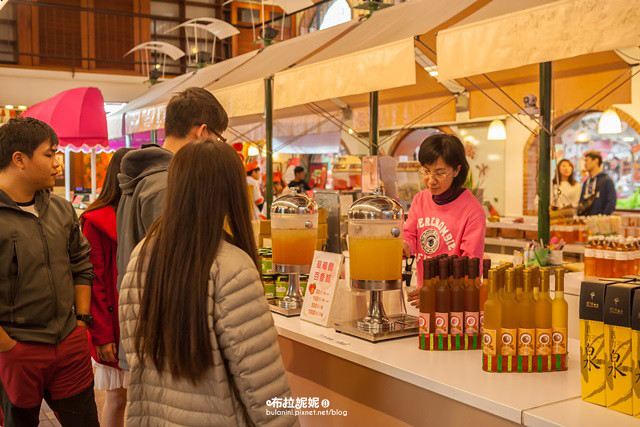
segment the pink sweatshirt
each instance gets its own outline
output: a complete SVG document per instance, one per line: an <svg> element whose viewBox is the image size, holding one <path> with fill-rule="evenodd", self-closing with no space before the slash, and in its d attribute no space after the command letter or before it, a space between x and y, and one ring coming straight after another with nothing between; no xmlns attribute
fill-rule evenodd
<svg viewBox="0 0 640 427"><path fill-rule="evenodd" d="M485 213L480 203L470 191L466 190L455 200L445 205L438 205L432 199L431 193L427 190L423 190L414 197L404 229L404 241L408 243L411 249L411 253L416 255L418 287L422 286L423 270L423 260L442 254L465 256L483 259L486 222Z"/></svg>

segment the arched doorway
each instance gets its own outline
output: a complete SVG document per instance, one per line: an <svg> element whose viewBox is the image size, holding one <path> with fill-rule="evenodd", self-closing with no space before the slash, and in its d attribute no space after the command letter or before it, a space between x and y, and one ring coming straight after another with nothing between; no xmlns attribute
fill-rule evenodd
<svg viewBox="0 0 640 427"><path fill-rule="evenodd" d="M630 116L619 109L615 109L621 119L622 127L622 132L618 134L601 134L597 132L598 124L602 111L580 111L558 118L554 124L557 129L563 128L553 139L553 146L555 150L556 162L565 158L573 162L576 181L582 182L586 178L586 174L582 169L582 161L584 154L588 151L599 151L603 155L604 165L604 171L608 173L616 185L617 194L619 199L631 197L640 184L640 125ZM537 214L536 198L538 185L538 138L532 136L524 147L524 188L523 211L525 215L533 215ZM551 180L554 178L556 163L552 156L551 173Z"/></svg>

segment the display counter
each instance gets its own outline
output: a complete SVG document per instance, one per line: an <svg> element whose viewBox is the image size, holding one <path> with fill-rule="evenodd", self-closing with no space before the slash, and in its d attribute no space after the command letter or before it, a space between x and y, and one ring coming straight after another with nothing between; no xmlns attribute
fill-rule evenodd
<svg viewBox="0 0 640 427"><path fill-rule="evenodd" d="M583 401L579 398L575 398L569 400L526 411L523 416L523 424L528 426L535 427L581 426L579 427L594 426L637 427L640 423L638 419L612 410L604 407Z"/></svg>
<svg viewBox="0 0 640 427"><path fill-rule="evenodd" d="M455 351L443 352L419 350L417 337L399 339L375 344L336 332L332 329L311 324L296 318L289 318L273 315L285 364L295 396L326 398L330 400L332 409L349 411L349 417L330 419L301 416L302 425L364 425L460 425L472 419L475 426L488 426L520 424L526 411L580 397L579 344L577 340L569 340L569 370L562 372L531 374L501 374L484 372L481 368L481 351Z"/></svg>

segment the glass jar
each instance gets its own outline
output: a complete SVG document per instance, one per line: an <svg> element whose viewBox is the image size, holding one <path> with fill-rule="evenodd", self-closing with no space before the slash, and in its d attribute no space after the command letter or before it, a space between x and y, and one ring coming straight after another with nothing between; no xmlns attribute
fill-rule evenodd
<svg viewBox="0 0 640 427"><path fill-rule="evenodd" d="M292 193L279 198L272 204L271 214L272 261L274 265L301 266L311 266L317 245L318 225L318 205L306 195L299 193L297 188L292 188Z"/></svg>

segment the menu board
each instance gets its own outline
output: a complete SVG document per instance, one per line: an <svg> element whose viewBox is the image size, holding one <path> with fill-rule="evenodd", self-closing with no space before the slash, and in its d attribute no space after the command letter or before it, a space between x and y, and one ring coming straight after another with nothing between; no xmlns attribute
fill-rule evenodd
<svg viewBox="0 0 640 427"><path fill-rule="evenodd" d="M315 251L304 300L301 315L301 319L326 327L328 327L330 320L331 309L333 304L337 286L340 275L340 270L343 259L343 255L327 252Z"/></svg>

